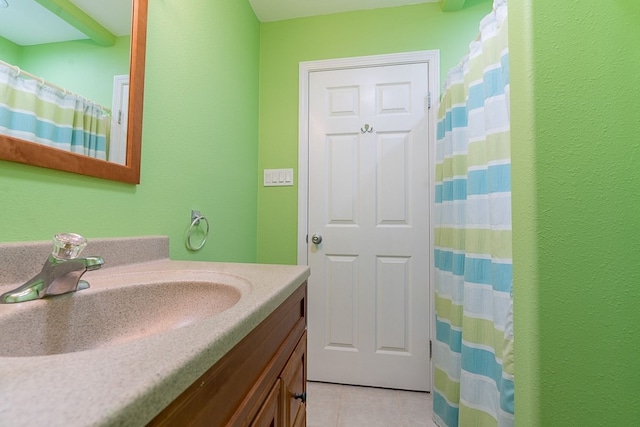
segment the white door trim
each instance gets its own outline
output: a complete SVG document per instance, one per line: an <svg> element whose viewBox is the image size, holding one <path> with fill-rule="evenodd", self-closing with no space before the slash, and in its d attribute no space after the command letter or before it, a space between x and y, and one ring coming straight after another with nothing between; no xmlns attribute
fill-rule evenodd
<svg viewBox="0 0 640 427"><path fill-rule="evenodd" d="M430 134L429 156L430 160L429 186L430 214L430 229L432 230L433 205L434 201L431 192L431 188L434 181L435 163L434 155L435 149L437 114L437 102L439 98L439 84L440 80L439 63L439 50L429 50L403 53L344 58L303 62L299 62L299 135L298 158L298 230L297 261L298 265L307 265L308 261L307 256L308 245L306 240L308 231L308 189L309 125L309 101L308 97L310 73L316 71L325 71L339 69L357 68L371 66L380 66L416 63L428 63L429 76L428 81L431 104L429 112ZM433 258L431 255L430 260L430 283L433 283ZM429 252L433 255L433 236L429 243Z"/></svg>
<svg viewBox="0 0 640 427"><path fill-rule="evenodd" d="M110 131L109 154L109 161L124 165L126 164L127 148L127 136L128 106L123 104L128 101L129 81L129 74L125 75L115 75L113 79L112 114ZM122 123L124 114L125 123Z"/></svg>

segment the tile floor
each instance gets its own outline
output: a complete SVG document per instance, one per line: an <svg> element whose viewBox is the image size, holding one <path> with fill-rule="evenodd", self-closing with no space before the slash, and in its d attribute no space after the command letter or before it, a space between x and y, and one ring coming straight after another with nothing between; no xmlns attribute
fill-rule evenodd
<svg viewBox="0 0 640 427"><path fill-rule="evenodd" d="M307 382L307 427L437 427L432 420L432 395L427 393L384 389L314 382Z"/></svg>

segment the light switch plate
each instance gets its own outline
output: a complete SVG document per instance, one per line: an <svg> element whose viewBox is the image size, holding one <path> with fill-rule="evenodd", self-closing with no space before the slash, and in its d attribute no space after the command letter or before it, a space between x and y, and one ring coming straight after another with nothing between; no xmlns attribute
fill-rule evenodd
<svg viewBox="0 0 640 427"><path fill-rule="evenodd" d="M293 186L293 168L287 169L264 169L264 178L263 180L264 186Z"/></svg>

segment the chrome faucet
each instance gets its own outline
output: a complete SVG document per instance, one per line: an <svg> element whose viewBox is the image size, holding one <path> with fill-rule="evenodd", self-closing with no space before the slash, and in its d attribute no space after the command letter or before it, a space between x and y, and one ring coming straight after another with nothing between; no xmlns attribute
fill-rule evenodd
<svg viewBox="0 0 640 427"><path fill-rule="evenodd" d="M78 258L78 256L87 243L86 239L78 234L70 233L60 233L53 237L53 250L39 273L21 286L5 293L0 296L0 303L13 303L27 301L76 291L88 288L90 284L84 280L80 280L83 274L87 271L100 269L104 262L103 258L94 256L82 258Z"/></svg>

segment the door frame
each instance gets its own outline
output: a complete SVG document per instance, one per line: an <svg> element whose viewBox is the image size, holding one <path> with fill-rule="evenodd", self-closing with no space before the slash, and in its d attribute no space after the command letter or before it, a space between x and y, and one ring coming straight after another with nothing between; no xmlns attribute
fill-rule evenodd
<svg viewBox="0 0 640 427"><path fill-rule="evenodd" d="M434 288L434 244L433 221L434 206L433 187L435 180L435 149L437 121L437 107L440 95L439 87L440 83L440 50L426 50L410 52L301 62L299 64L299 88L298 183L298 206L297 265L308 265L308 217L309 147L309 79L312 72L368 67L422 63L428 63L429 119L429 179L427 191L427 196L429 200L429 224L430 236L428 244L429 258L429 285L430 307L431 313L435 313ZM431 320L429 341L433 341L435 335L435 322ZM433 375L430 375L431 381L431 390L433 390ZM431 357L429 370L433 373Z"/></svg>
<svg viewBox="0 0 640 427"><path fill-rule="evenodd" d="M115 75L113 79L112 105L112 117L110 131L109 161L115 162L124 165L126 164L127 148L127 140L126 135L127 123L123 123L125 132L124 140L120 137L123 124L121 121L123 111L128 114L128 106L123 104L125 100L123 95L126 86L126 92L128 95L129 87L129 74L125 75ZM113 116L117 113L117 121Z"/></svg>

